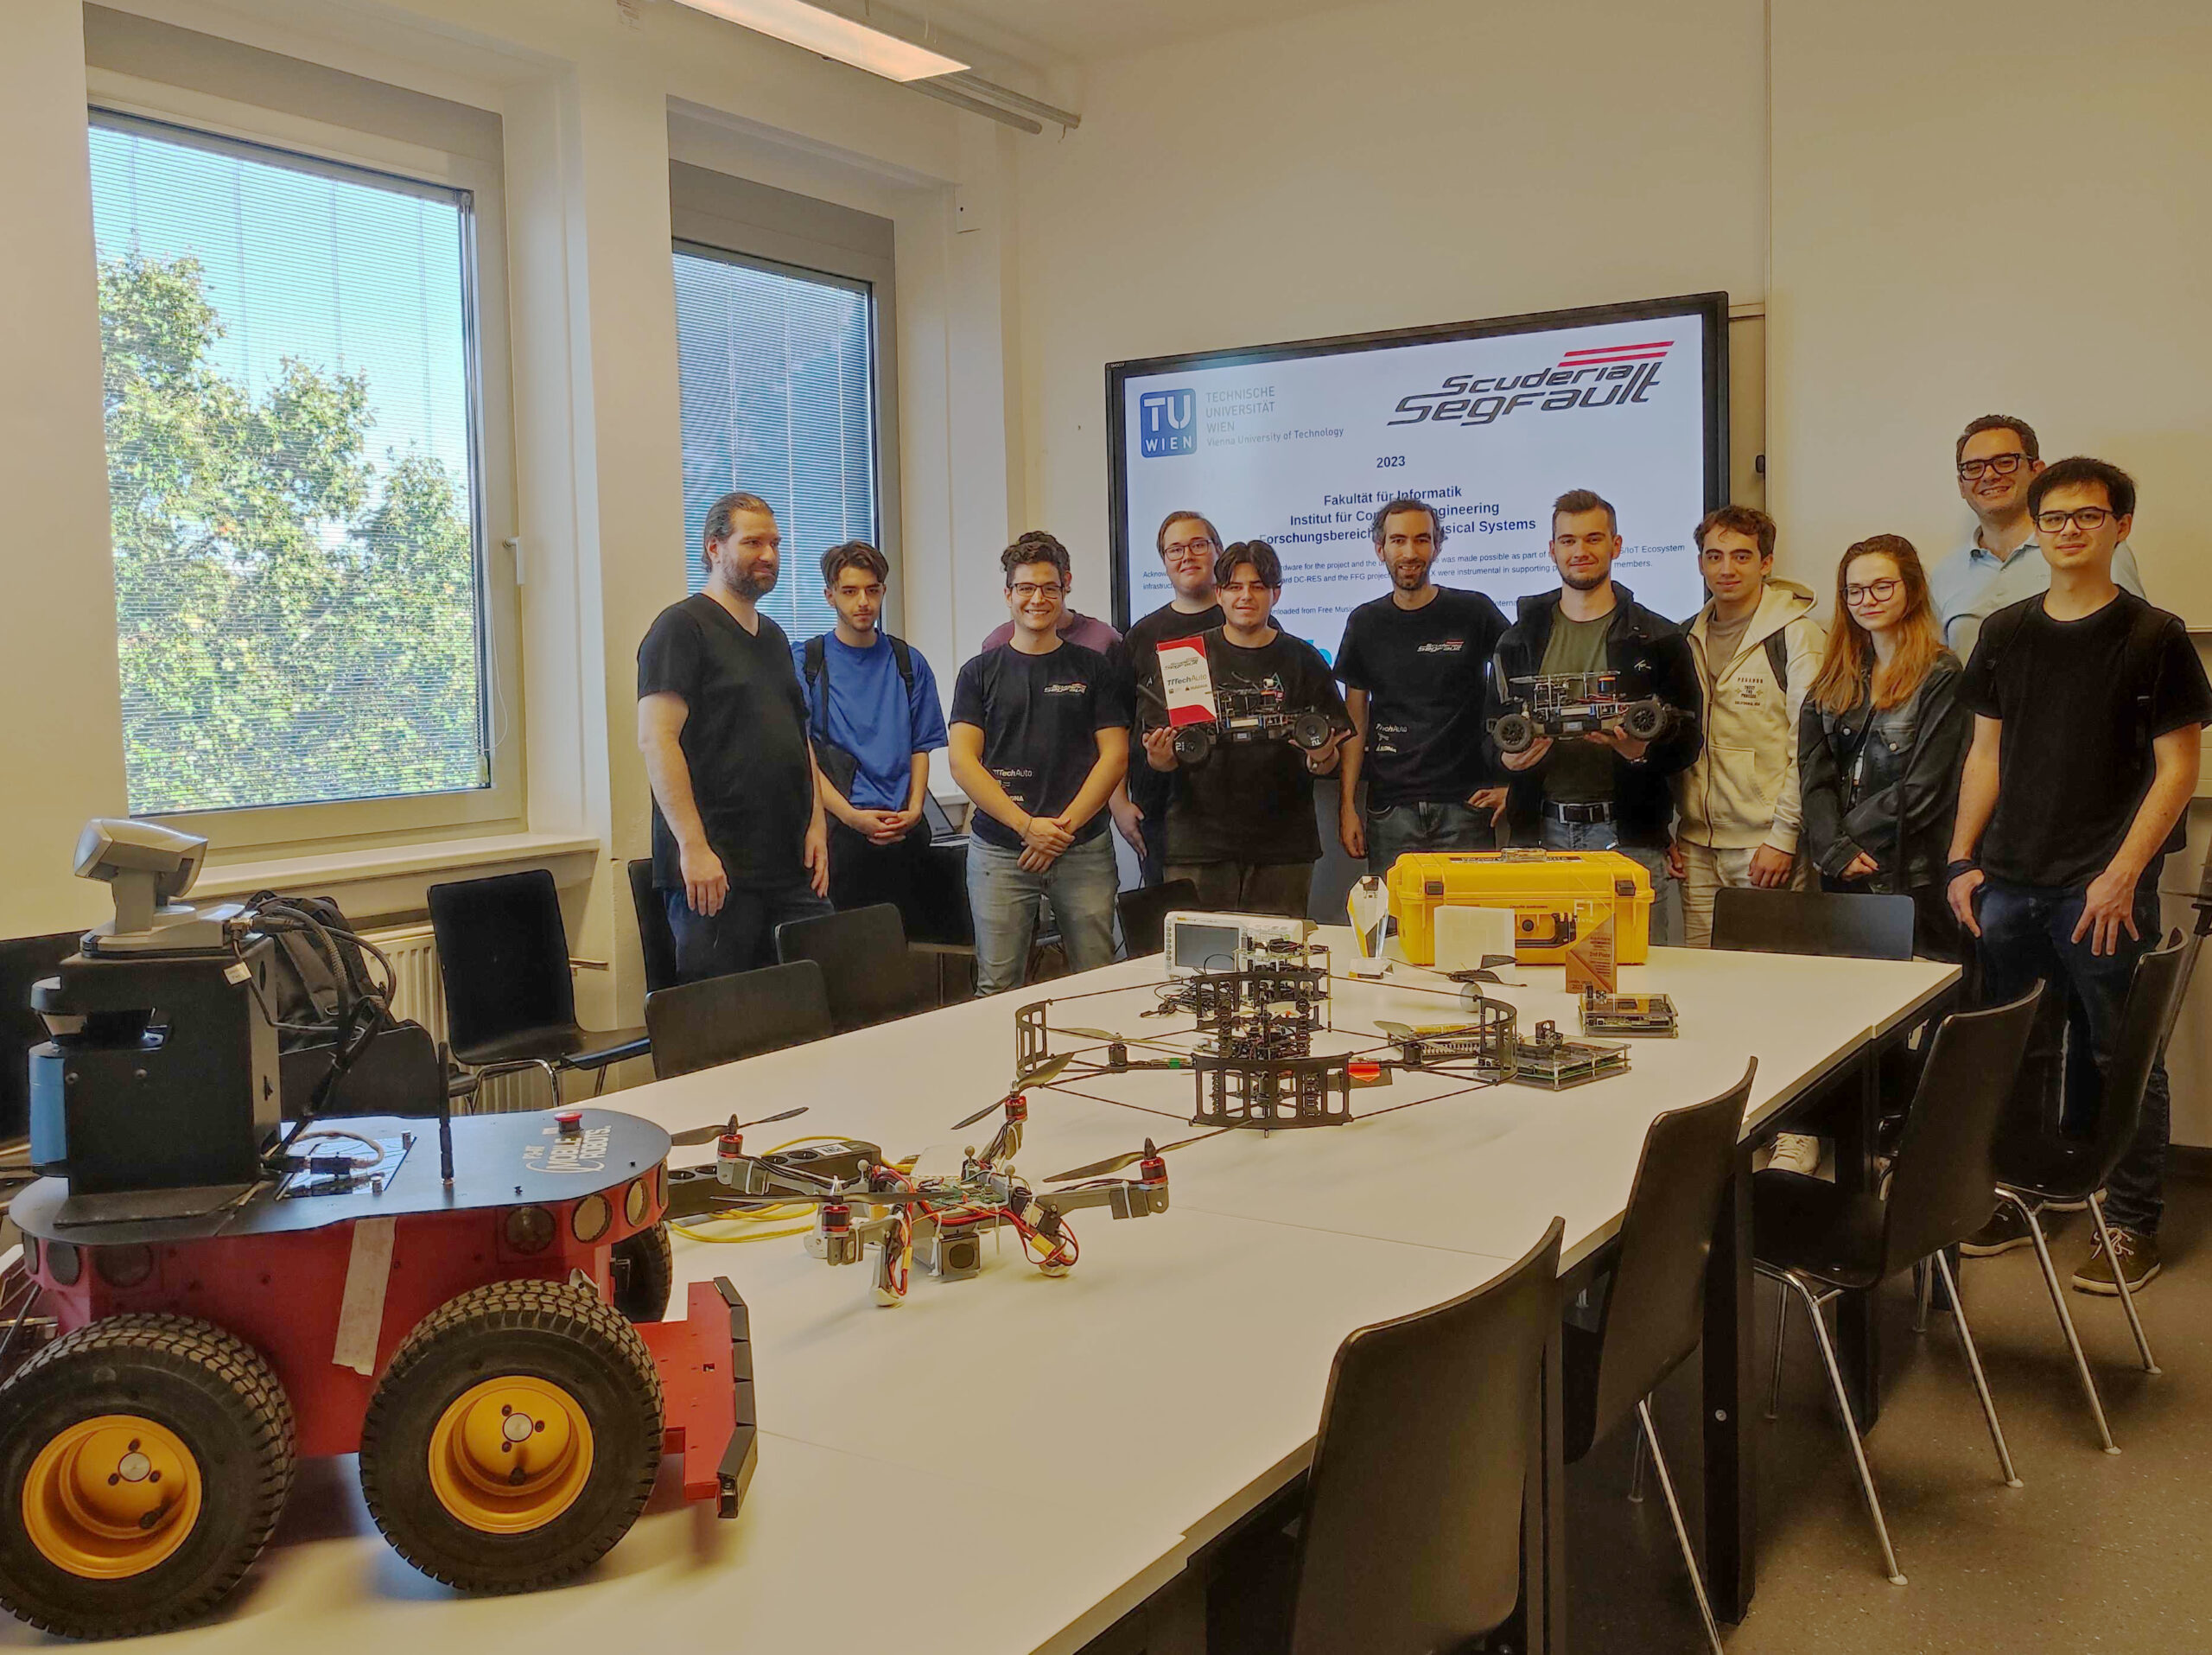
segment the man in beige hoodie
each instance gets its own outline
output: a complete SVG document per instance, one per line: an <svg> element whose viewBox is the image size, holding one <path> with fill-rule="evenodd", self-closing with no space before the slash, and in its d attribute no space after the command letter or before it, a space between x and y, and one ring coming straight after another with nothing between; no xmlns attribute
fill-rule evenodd
<svg viewBox="0 0 2212 1655"><path fill-rule="evenodd" d="M1703 697L1706 743L1696 762L1675 779L1678 815L1673 850L1683 883L1686 942L1692 946L1709 946L1715 894L1721 886L1775 888L1802 886L1806 865L1797 854L1801 808L1798 776L1798 715L1819 664L1825 640L1807 589L1770 578L1777 528L1764 512L1732 505L1710 512L1696 531L1700 568L1712 598L1687 629Z"/></svg>

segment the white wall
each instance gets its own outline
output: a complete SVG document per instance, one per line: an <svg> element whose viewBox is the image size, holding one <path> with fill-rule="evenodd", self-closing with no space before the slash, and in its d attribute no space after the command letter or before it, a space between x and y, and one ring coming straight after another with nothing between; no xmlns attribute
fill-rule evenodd
<svg viewBox="0 0 2212 1655"><path fill-rule="evenodd" d="M1763 37L1760 0L1683 0L1661 7L1582 0L1540 6L1469 5L1463 0L1402 0L1286 22L1098 67L1075 86L1084 125L1066 137L1019 147L1021 373L1027 522L1055 529L1078 557L1078 607L1108 602L1103 365L1113 360L1712 290L1753 301L1763 294L1765 239Z"/></svg>

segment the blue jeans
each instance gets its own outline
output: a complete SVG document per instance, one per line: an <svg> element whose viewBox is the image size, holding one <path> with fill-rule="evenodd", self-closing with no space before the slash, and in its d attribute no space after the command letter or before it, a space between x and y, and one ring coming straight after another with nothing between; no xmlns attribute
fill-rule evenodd
<svg viewBox="0 0 2212 1655"><path fill-rule="evenodd" d="M1976 943L1985 1003L1999 1004L2018 998L2039 981L2063 1004L2064 1053L2062 1060L2059 1016L2039 1016L2023 1065L2012 1130L2058 1130L2077 1137L2092 1135L2101 1109L2103 1077L2115 1053L2123 1024L2125 1004L2137 959L2158 945L2161 926L2155 864L2137 888L2133 915L2139 936L2132 940L2122 931L2113 954L2095 956L2089 939L2071 940L2085 905L2086 888L2032 888L1988 878L1979 894L1976 913L1982 934ZM2108 1180L2106 1208L2108 1222L2147 1235L2156 1233L2163 1211L2163 1172L2170 1129L2171 1100L2163 1060L2152 1071L2134 1141Z"/></svg>
<svg viewBox="0 0 2212 1655"><path fill-rule="evenodd" d="M1487 812L1449 800L1395 804L1369 812L1365 823L1369 872L1385 875L1399 856L1410 852L1489 850L1496 847L1497 838Z"/></svg>
<svg viewBox="0 0 2212 1655"><path fill-rule="evenodd" d="M830 901L815 894L803 872L796 879L760 885L730 884L721 908L713 916L698 915L690 905L685 891L680 888L662 891L675 944L679 983L739 972L776 963L773 945L774 928L785 921L826 915L833 911Z"/></svg>
<svg viewBox="0 0 2212 1655"><path fill-rule="evenodd" d="M1119 882L1109 829L1070 848L1040 873L1020 867L1019 853L974 838L968 850L969 891L974 921L978 995L990 995L1023 984L1041 899L1048 897L1071 970L1082 971L1109 964L1114 957L1115 901Z"/></svg>
<svg viewBox="0 0 2212 1655"><path fill-rule="evenodd" d="M1655 946L1669 945L1673 939L1670 894L1674 883L1664 849L1638 847L1618 843L1615 822L1563 823L1547 814L1541 819L1541 843L1554 850L1613 850L1636 862L1649 873L1654 898L1649 917L1649 942Z"/></svg>

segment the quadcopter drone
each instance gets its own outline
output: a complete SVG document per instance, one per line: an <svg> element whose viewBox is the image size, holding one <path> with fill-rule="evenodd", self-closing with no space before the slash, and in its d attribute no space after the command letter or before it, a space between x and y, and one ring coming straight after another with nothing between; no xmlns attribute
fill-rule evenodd
<svg viewBox="0 0 2212 1655"><path fill-rule="evenodd" d="M1673 719L1674 710L1656 697L1629 700L1620 694L1617 673L1605 672L1540 675L1510 679L1510 685L1524 691L1521 698L1506 702L1507 710L1490 723L1491 733L1501 753L1516 754L1527 751L1541 737L1569 737L1616 729L1632 739L1647 742L1659 738Z"/></svg>
<svg viewBox="0 0 2212 1655"><path fill-rule="evenodd" d="M1274 676L1262 687L1217 686L1213 691L1217 716L1209 720L1175 726L1173 749L1179 764L1194 767L1205 762L1217 746L1286 741L1308 753L1323 751L1352 727L1348 722L1318 710L1290 710L1280 679ZM1141 686L1144 694L1165 709L1165 702L1148 686Z"/></svg>

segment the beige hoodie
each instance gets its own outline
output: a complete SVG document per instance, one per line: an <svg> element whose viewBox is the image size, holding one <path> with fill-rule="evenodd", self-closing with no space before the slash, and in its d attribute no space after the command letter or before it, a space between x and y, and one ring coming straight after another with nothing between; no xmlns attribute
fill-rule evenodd
<svg viewBox="0 0 2212 1655"><path fill-rule="evenodd" d="M1675 778L1678 811L1677 837L1687 843L1718 849L1745 850L1764 843L1785 853L1796 853L1802 816L1797 734L1802 702L1820 667L1825 630L1811 614L1814 595L1802 585L1770 577L1760 602L1729 661L1710 661L1706 643L1715 607L1709 602L1687 632L1702 689L1704 747L1694 764ZM1766 640L1781 633L1786 653L1786 690L1775 676Z"/></svg>

